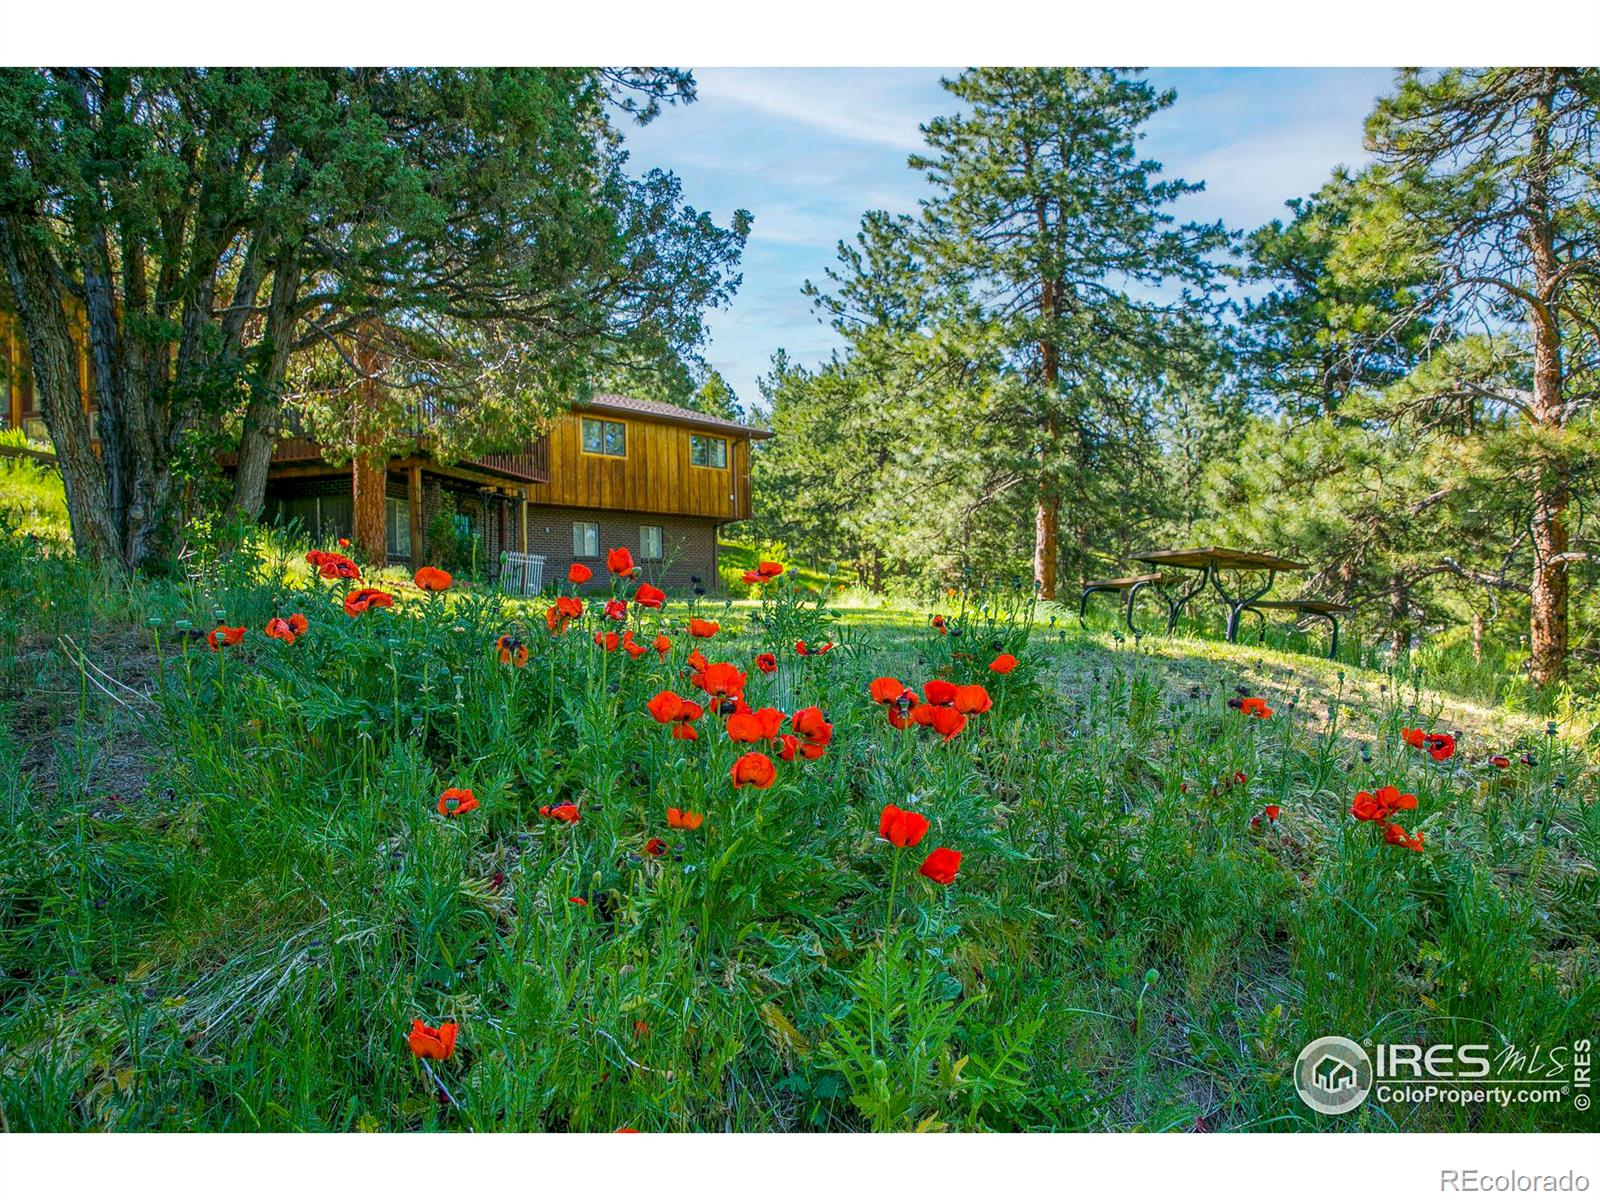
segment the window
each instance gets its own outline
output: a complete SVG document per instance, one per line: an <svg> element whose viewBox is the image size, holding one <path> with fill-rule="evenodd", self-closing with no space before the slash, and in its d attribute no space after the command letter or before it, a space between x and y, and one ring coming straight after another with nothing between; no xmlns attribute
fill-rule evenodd
<svg viewBox="0 0 1600 1200"><path fill-rule="evenodd" d="M691 464L698 466L719 469L725 469L727 465L727 443L725 439L700 435L691 435Z"/></svg>
<svg viewBox="0 0 1600 1200"><path fill-rule="evenodd" d="M409 504L405 498L386 497L386 552L389 557L408 558L412 554ZM325 505L323 517L326 523L328 515Z"/></svg>
<svg viewBox="0 0 1600 1200"><path fill-rule="evenodd" d="M663 526L641 525L640 530L640 558L645 561L659 561L663 559Z"/></svg>
<svg viewBox="0 0 1600 1200"><path fill-rule="evenodd" d="M573 558L598 558L600 553L599 524L591 522L573 522Z"/></svg>
<svg viewBox="0 0 1600 1200"><path fill-rule="evenodd" d="M582 448L585 453L616 457L626 457L626 427L623 422L584 417L582 421Z"/></svg>
<svg viewBox="0 0 1600 1200"><path fill-rule="evenodd" d="M38 442L49 442L49 436L46 423L41 417L24 417L23 422L23 427L27 439Z"/></svg>

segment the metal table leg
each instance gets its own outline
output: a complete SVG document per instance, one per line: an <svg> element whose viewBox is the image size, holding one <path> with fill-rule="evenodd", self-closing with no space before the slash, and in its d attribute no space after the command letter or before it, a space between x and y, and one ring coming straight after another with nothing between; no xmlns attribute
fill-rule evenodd
<svg viewBox="0 0 1600 1200"><path fill-rule="evenodd" d="M1239 620L1242 610L1252 602L1265 596L1275 581L1275 570L1268 569L1266 584L1253 593L1239 597L1230 596L1221 584L1218 571L1210 571L1211 581L1217 592L1229 607L1229 613L1226 629L1226 641L1233 643L1237 642Z"/></svg>
<svg viewBox="0 0 1600 1200"><path fill-rule="evenodd" d="M1115 588L1097 587L1083 587L1080 599L1080 606L1079 619L1081 627L1086 628L1086 613L1088 601L1091 595L1102 592L1120 590Z"/></svg>
<svg viewBox="0 0 1600 1200"><path fill-rule="evenodd" d="M1182 592L1174 599L1168 597L1162 588L1157 591L1168 604L1168 612L1167 635L1171 635L1175 632L1178 621L1187 603L1203 590L1210 576L1211 570L1209 566L1200 570L1199 577L1195 585Z"/></svg>

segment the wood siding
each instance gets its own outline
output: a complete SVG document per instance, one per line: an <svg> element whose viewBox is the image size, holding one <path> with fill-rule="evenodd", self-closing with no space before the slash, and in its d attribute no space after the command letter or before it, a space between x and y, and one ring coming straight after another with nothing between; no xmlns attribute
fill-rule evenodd
<svg viewBox="0 0 1600 1200"><path fill-rule="evenodd" d="M723 522L751 517L749 439L729 433L696 430L634 414L623 415L607 411L590 414L608 421L621 421L627 426L625 458L584 453L581 448L581 413L561 417L549 433L548 465L550 483L531 485L528 498L536 504L574 508L593 508L625 512L707 517ZM690 463L691 435L725 438L728 444L727 469L699 467Z"/></svg>

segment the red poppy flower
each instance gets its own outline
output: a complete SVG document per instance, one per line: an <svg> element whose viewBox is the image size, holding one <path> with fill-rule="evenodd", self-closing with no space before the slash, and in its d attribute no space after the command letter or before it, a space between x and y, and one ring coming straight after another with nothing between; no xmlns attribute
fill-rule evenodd
<svg viewBox="0 0 1600 1200"><path fill-rule="evenodd" d="M698 812L681 810L668 807L667 812L667 819L669 828L680 829L691 832L699 829L704 821L704 815Z"/></svg>
<svg viewBox="0 0 1600 1200"><path fill-rule="evenodd" d="M454 1022L442 1022L437 1028L427 1025L420 1019L414 1019L408 1037L410 1051L419 1058L429 1058L444 1061L452 1056L459 1026Z"/></svg>
<svg viewBox="0 0 1600 1200"><path fill-rule="evenodd" d="M245 626L231 627L220 625L208 634L207 641L210 649L214 651L219 650L224 646L233 646L239 644L242 640L246 631Z"/></svg>
<svg viewBox="0 0 1600 1200"><path fill-rule="evenodd" d="M648 651L646 647L630 640L624 642L624 648L632 660L636 661Z"/></svg>
<svg viewBox="0 0 1600 1200"><path fill-rule="evenodd" d="M607 555L607 568L611 574L621 577L631 577L637 569L630 551L625 547L619 547L610 550Z"/></svg>
<svg viewBox="0 0 1600 1200"><path fill-rule="evenodd" d="M776 769L770 758L759 752L749 752L738 758L730 769L730 775L736 788L748 785L764 790L772 786L776 778Z"/></svg>
<svg viewBox="0 0 1600 1200"><path fill-rule="evenodd" d="M317 564L319 573L323 578L334 579L355 580L361 578L361 573L357 565L350 559L344 555L328 553L323 555Z"/></svg>
<svg viewBox="0 0 1600 1200"><path fill-rule="evenodd" d="M959 870L962 857L960 852L944 847L938 847L929 854L919 868L919 873L939 884L947 886L953 882Z"/></svg>
<svg viewBox="0 0 1600 1200"><path fill-rule="evenodd" d="M1506 755L1494 755L1489 760L1492 765L1502 770L1508 769L1512 762Z"/></svg>
<svg viewBox="0 0 1600 1200"><path fill-rule="evenodd" d="M807 643L803 640L798 640L795 644L795 653L801 656L806 656L810 653L807 647Z"/></svg>
<svg viewBox="0 0 1600 1200"><path fill-rule="evenodd" d="M798 710L791 718L791 727L805 741L799 751L808 759L816 759L821 757L831 740L833 728L820 709L813 706Z"/></svg>
<svg viewBox="0 0 1600 1200"><path fill-rule="evenodd" d="M776 656L771 653L762 653L757 655L754 661L757 668L762 672L768 674L776 673L778 666Z"/></svg>
<svg viewBox="0 0 1600 1200"><path fill-rule="evenodd" d="M265 636L283 641L290 646L295 643L296 633L289 620L279 617L275 617L269 620L264 630Z"/></svg>
<svg viewBox="0 0 1600 1200"><path fill-rule="evenodd" d="M660 857L667 851L667 843L659 837L652 837L644 844L643 851L649 857Z"/></svg>
<svg viewBox="0 0 1600 1200"><path fill-rule="evenodd" d="M607 619L617 622L625 621L627 612L627 601L620 599L611 599L604 604L604 615Z"/></svg>
<svg viewBox="0 0 1600 1200"><path fill-rule="evenodd" d="M1409 793L1402 793L1393 785L1385 785L1371 793L1363 791L1357 793L1352 803L1351 814L1359 820L1366 821L1385 820L1396 812L1415 809L1418 803L1416 796Z"/></svg>
<svg viewBox="0 0 1600 1200"><path fill-rule="evenodd" d="M664 634L660 634L655 637L652 644L653 648L657 653L661 661L665 661L670 650L672 643L669 637Z"/></svg>
<svg viewBox="0 0 1600 1200"><path fill-rule="evenodd" d="M424 566L416 571L413 578L414 584L421 590L433 592L442 592L447 590L452 586L453 578L449 572L430 566Z"/></svg>
<svg viewBox="0 0 1600 1200"><path fill-rule="evenodd" d="M1448 734L1438 733L1430 733L1426 739L1426 748L1431 757L1436 761L1445 761L1452 757L1455 751L1456 745L1454 737Z"/></svg>
<svg viewBox="0 0 1600 1200"><path fill-rule="evenodd" d="M618 634L613 631L597 631L593 635L594 643L608 653L616 651L622 643Z"/></svg>
<svg viewBox="0 0 1600 1200"><path fill-rule="evenodd" d="M980 685L973 684L957 687L953 705L957 711L966 714L979 714L989 711L992 707L992 701L986 689Z"/></svg>
<svg viewBox="0 0 1600 1200"><path fill-rule="evenodd" d="M934 614L930 619L930 626L935 629L941 632L947 632L947 618L939 614Z"/></svg>
<svg viewBox="0 0 1600 1200"><path fill-rule="evenodd" d="M306 562L312 566L320 568L321 564L330 557L329 553L318 549L312 549L307 551L305 558Z"/></svg>
<svg viewBox="0 0 1600 1200"><path fill-rule="evenodd" d="M741 581L747 585L759 585L767 582L766 578L757 572L753 571L747 571L742 574Z"/></svg>
<svg viewBox="0 0 1600 1200"><path fill-rule="evenodd" d="M689 621L688 628L690 635L699 638L711 638L720 631L719 623L698 618L693 618Z"/></svg>
<svg viewBox="0 0 1600 1200"><path fill-rule="evenodd" d="M1262 719L1271 718L1273 711L1262 698L1255 697L1243 698L1239 706L1239 710L1244 716Z"/></svg>
<svg viewBox="0 0 1600 1200"><path fill-rule="evenodd" d="M757 573L766 578L773 578L782 574L784 570L783 566L777 562L769 561L759 561L757 568Z"/></svg>
<svg viewBox="0 0 1600 1200"><path fill-rule="evenodd" d="M730 739L736 742L753 743L769 741L776 737L784 716L782 712L773 707L765 707L754 712L737 712L728 719L727 730Z"/></svg>
<svg viewBox="0 0 1600 1200"><path fill-rule="evenodd" d="M1419 728L1403 728L1401 732L1402 741L1414 748L1420 749L1424 747L1426 736L1425 732Z"/></svg>
<svg viewBox="0 0 1600 1200"><path fill-rule="evenodd" d="M337 539L337 544L341 549L349 548L351 544L350 538L345 537L341 537Z"/></svg>
<svg viewBox="0 0 1600 1200"><path fill-rule="evenodd" d="M915 847L929 831L930 823L926 817L916 811L903 809L893 804L887 804L880 813L879 836L899 848Z"/></svg>
<svg viewBox="0 0 1600 1200"><path fill-rule="evenodd" d="M747 675L730 663L720 662L708 664L694 675L693 682L709 695L719 697L739 698L746 688Z"/></svg>
<svg viewBox="0 0 1600 1200"><path fill-rule="evenodd" d="M933 707L930 725L948 743L964 729L968 718L954 707Z"/></svg>
<svg viewBox="0 0 1600 1200"><path fill-rule="evenodd" d="M574 562L568 567L567 577L570 582L576 585L580 585L592 579L592 570L584 564Z"/></svg>
<svg viewBox="0 0 1600 1200"><path fill-rule="evenodd" d="M936 679L930 681L924 686L923 693L927 703L931 705L942 706L953 705L957 692L957 686L946 680Z"/></svg>
<svg viewBox="0 0 1600 1200"><path fill-rule="evenodd" d="M510 634L500 636L495 643L498 654L499 662L504 665L513 665L519 668L524 667L528 661L529 653L527 647L517 638Z"/></svg>
<svg viewBox="0 0 1600 1200"><path fill-rule="evenodd" d="M779 759L785 762L793 762L799 750L800 744L799 738L791 734L781 734L773 740L776 747Z"/></svg>
<svg viewBox="0 0 1600 1200"><path fill-rule="evenodd" d="M647 704L647 709L656 721L663 724L678 721L684 705L684 699L668 689L657 693Z"/></svg>
<svg viewBox="0 0 1600 1200"><path fill-rule="evenodd" d="M438 811L442 816L461 816L479 807L479 803L470 789L450 788L442 793L438 802Z"/></svg>
<svg viewBox="0 0 1600 1200"><path fill-rule="evenodd" d="M345 596L343 605L346 613L352 617L357 617L374 607L393 607L393 597L388 593L375 588L367 587L353 590Z"/></svg>
<svg viewBox="0 0 1600 1200"><path fill-rule="evenodd" d="M708 661L698 648L692 650L686 658L686 666L693 672L702 672L708 665Z"/></svg>
<svg viewBox="0 0 1600 1200"><path fill-rule="evenodd" d="M1277 805L1266 805L1263 810L1269 821L1275 822L1279 819L1281 812L1281 806Z"/></svg>
<svg viewBox="0 0 1600 1200"><path fill-rule="evenodd" d="M647 583L641 583L634 593L634 602L641 607L651 609L660 609L667 598L662 590Z"/></svg>
<svg viewBox="0 0 1600 1200"><path fill-rule="evenodd" d="M586 898L574 896L568 896L568 902L579 907L585 907L589 906L589 902Z"/></svg>
<svg viewBox="0 0 1600 1200"><path fill-rule="evenodd" d="M989 665L989 669L997 674L1006 675L1015 670L1019 663L1016 657L1008 653L1001 653Z"/></svg>
<svg viewBox="0 0 1600 1200"><path fill-rule="evenodd" d="M1385 828L1384 839L1387 844L1401 846L1416 852L1422 852L1424 835L1420 832L1413 836L1408 834L1406 830L1398 824L1390 823Z"/></svg>
<svg viewBox="0 0 1600 1200"><path fill-rule="evenodd" d="M869 693L874 702L880 704L890 704L897 700L905 693L906 689L900 680L892 677L877 677L870 682Z"/></svg>
<svg viewBox="0 0 1600 1200"><path fill-rule="evenodd" d="M578 823L580 819L580 813L578 807L569 801L554 805L541 806L539 812L541 816L561 823L572 824Z"/></svg>

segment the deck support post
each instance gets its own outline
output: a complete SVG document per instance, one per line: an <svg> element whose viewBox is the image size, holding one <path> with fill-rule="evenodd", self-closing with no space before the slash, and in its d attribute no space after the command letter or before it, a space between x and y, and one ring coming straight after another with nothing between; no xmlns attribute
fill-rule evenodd
<svg viewBox="0 0 1600 1200"><path fill-rule="evenodd" d="M411 562L415 569L427 563L426 548L424 544L425 533L423 519L423 492L420 466L413 464L407 470L407 493L409 513L411 552Z"/></svg>

